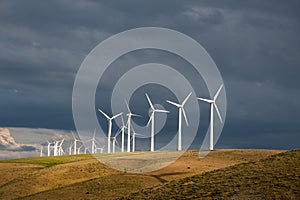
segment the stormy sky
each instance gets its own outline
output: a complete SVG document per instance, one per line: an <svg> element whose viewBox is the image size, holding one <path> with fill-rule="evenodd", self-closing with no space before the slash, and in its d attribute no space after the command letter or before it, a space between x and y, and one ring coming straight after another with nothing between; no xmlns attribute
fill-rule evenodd
<svg viewBox="0 0 300 200"><path fill-rule="evenodd" d="M217 144L216 148L273 148L290 149L299 147L300 135L299 117L300 113L300 81L300 24L299 1L293 0L286 1L276 0L260 1L256 0L246 1L231 0L219 1L183 1L165 0L161 2L145 1L73 1L69 0L45 1L31 1L1 0L0 8L0 127L18 127L75 130L72 113L72 90L76 74L83 60L96 45L110 36L129 29L141 27L161 27L173 29L192 37L204 47L216 63L224 81L227 97L227 116L223 132ZM122 60L125 65L156 59L156 62L164 62L169 55L162 56L159 52L147 52L134 54ZM100 122L104 129L107 124ZM204 124L202 130L207 129ZM172 130L168 126L165 130Z"/></svg>

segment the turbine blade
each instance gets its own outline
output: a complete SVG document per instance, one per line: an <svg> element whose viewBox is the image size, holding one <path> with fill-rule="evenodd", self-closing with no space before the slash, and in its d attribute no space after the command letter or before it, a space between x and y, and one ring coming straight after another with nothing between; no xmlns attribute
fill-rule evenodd
<svg viewBox="0 0 300 200"><path fill-rule="evenodd" d="M150 122L154 116L154 111L151 115L147 124L147 128L149 126Z"/></svg>
<svg viewBox="0 0 300 200"><path fill-rule="evenodd" d="M95 139L96 131L96 127L94 130L93 139Z"/></svg>
<svg viewBox="0 0 300 200"><path fill-rule="evenodd" d="M174 102L168 100L165 102L167 102L171 104L177 106L175 107L180 107L180 104L178 104Z"/></svg>
<svg viewBox="0 0 300 200"><path fill-rule="evenodd" d="M152 109L154 109L153 105L147 93L146 92L146 96L149 104Z"/></svg>
<svg viewBox="0 0 300 200"><path fill-rule="evenodd" d="M129 107L128 103L126 99L124 99L128 112L131 113L131 111Z"/></svg>
<svg viewBox="0 0 300 200"><path fill-rule="evenodd" d="M187 97L186 97L182 103L182 106L184 106L184 105L187 101L191 95L193 93L191 92L190 92Z"/></svg>
<svg viewBox="0 0 300 200"><path fill-rule="evenodd" d="M212 103L212 100L208 99L200 98L196 98L199 100L204 101L210 103Z"/></svg>
<svg viewBox="0 0 300 200"><path fill-rule="evenodd" d="M124 122L123 115L121 116L122 126L124 126Z"/></svg>
<svg viewBox="0 0 300 200"><path fill-rule="evenodd" d="M168 113L170 112L166 110L155 109L157 110L154 110L154 112Z"/></svg>
<svg viewBox="0 0 300 200"><path fill-rule="evenodd" d="M131 114L131 116L143 117L141 115L135 114Z"/></svg>
<svg viewBox="0 0 300 200"><path fill-rule="evenodd" d="M222 123L223 123L222 118L220 114L219 110L216 104L214 103L215 110L216 110L219 118L221 122Z"/></svg>
<svg viewBox="0 0 300 200"><path fill-rule="evenodd" d="M119 129L116 134L115 137L117 138L121 132L121 129Z"/></svg>
<svg viewBox="0 0 300 200"><path fill-rule="evenodd" d="M183 115L187 126L188 126L188 122L186 114L184 109L182 108Z"/></svg>
<svg viewBox="0 0 300 200"><path fill-rule="evenodd" d="M99 111L108 119L110 119L110 117L104 112L100 109L98 107L98 111Z"/></svg>
<svg viewBox="0 0 300 200"><path fill-rule="evenodd" d="M117 140L115 140L116 144L119 146L120 146Z"/></svg>
<svg viewBox="0 0 300 200"><path fill-rule="evenodd" d="M223 85L222 83L214 97L214 102L216 100L223 86Z"/></svg>
<svg viewBox="0 0 300 200"><path fill-rule="evenodd" d="M112 117L111 119L114 119L123 114L122 112Z"/></svg>

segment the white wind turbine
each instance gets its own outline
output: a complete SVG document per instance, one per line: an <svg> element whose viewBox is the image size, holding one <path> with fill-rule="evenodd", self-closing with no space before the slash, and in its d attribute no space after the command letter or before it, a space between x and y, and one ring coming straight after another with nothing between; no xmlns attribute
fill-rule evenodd
<svg viewBox="0 0 300 200"><path fill-rule="evenodd" d="M54 156L57 156L58 154L58 145L59 141L55 141L54 146Z"/></svg>
<svg viewBox="0 0 300 200"><path fill-rule="evenodd" d="M47 149L47 153L48 155L46 156L50 156L51 154L51 149L50 149L52 142L51 144L48 140L47 143L48 141Z"/></svg>
<svg viewBox="0 0 300 200"><path fill-rule="evenodd" d="M167 102L177 107L178 109L178 119L179 117L178 122L178 151L181 151L182 149L182 115L183 113L184 117L187 127L188 126L188 122L187 117L185 111L183 107L191 95L192 93L191 91L181 104L177 103L167 100Z"/></svg>
<svg viewBox="0 0 300 200"><path fill-rule="evenodd" d="M96 133L96 129L94 129L94 131L93 138L89 140L85 141L87 142L91 141L91 154L95 154L96 145L96 141L95 137Z"/></svg>
<svg viewBox="0 0 300 200"><path fill-rule="evenodd" d="M130 143L131 126L131 117L134 116L139 116L141 115L134 114L132 113L126 100L125 99L125 103L128 111L127 116L128 117L127 124L127 135L128 133L127 142L127 152L130 152L130 145L131 141Z"/></svg>
<svg viewBox="0 0 300 200"><path fill-rule="evenodd" d="M84 146L82 145L78 148L77 149L77 154L80 154L80 149Z"/></svg>
<svg viewBox="0 0 300 200"><path fill-rule="evenodd" d="M110 141L111 137L112 125L112 120L123 114L122 112L118 114L111 117L110 117L100 109L97 109L107 118L108 124L108 137L107 135L108 142L107 140L108 144L108 153L110 153Z"/></svg>
<svg viewBox="0 0 300 200"><path fill-rule="evenodd" d="M72 154L76 155L77 153L77 141L81 141L79 140L75 137L75 136L73 132L71 132L73 136L74 140L74 153Z"/></svg>
<svg viewBox="0 0 300 200"><path fill-rule="evenodd" d="M96 148L95 140L96 142L95 137L96 133L96 129L95 128L94 133L92 140L92 145L91 143L92 147L92 154L95 154L95 146Z"/></svg>
<svg viewBox="0 0 300 200"><path fill-rule="evenodd" d="M213 119L214 107L216 111L221 122L222 124L222 118L220 114L219 110L216 104L216 100L218 97L221 90L223 86L223 84L222 83L218 90L214 96L214 97L215 98L211 99L198 98L198 100L204 101L209 103L210 105L210 150L212 150L214 149L213 138L213 126L214 124Z"/></svg>
<svg viewBox="0 0 300 200"><path fill-rule="evenodd" d="M72 148L73 144L71 143L69 147L69 155L72 155Z"/></svg>
<svg viewBox="0 0 300 200"><path fill-rule="evenodd" d="M123 116L121 116L122 126L120 128L121 133L121 137L122 141L120 142L122 142L121 147L121 152L124 152L124 148L125 136L125 129L128 127L125 126Z"/></svg>
<svg viewBox="0 0 300 200"><path fill-rule="evenodd" d="M58 155L63 155L64 151L63 150L62 145L64 141L64 139L62 139L62 140L58 146Z"/></svg>
<svg viewBox="0 0 300 200"><path fill-rule="evenodd" d="M120 132L117 132L115 136L111 138L113 141L113 153L115 153L115 144L117 143L119 145L117 141L117 137L119 136Z"/></svg>
<svg viewBox="0 0 300 200"><path fill-rule="evenodd" d="M43 155L43 146L41 146L40 151L40 157L44 156Z"/></svg>
<svg viewBox="0 0 300 200"><path fill-rule="evenodd" d="M101 147L97 147L95 150L95 153L98 153L97 150L100 150L100 153L104 153L103 152L105 146Z"/></svg>
<svg viewBox="0 0 300 200"><path fill-rule="evenodd" d="M155 112L165 113L169 113L169 111L157 109L155 109L148 95L147 93L146 96L150 106L150 110L151 114L150 118L147 124L147 128L149 125L151 120L152 124L151 122L151 136L150 151L153 152L155 150L154 145L154 129L155 125L154 127Z"/></svg>

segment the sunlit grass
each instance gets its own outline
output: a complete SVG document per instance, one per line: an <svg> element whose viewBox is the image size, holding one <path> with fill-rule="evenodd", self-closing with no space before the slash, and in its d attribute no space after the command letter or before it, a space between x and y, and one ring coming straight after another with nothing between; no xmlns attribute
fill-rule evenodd
<svg viewBox="0 0 300 200"><path fill-rule="evenodd" d="M44 166L49 167L57 165L62 164L80 161L83 160L91 159L94 157L90 154L81 154L79 155L73 155L55 156L48 156L29 158L21 158L8 160L4 160L0 161L0 163L20 163L35 164Z"/></svg>

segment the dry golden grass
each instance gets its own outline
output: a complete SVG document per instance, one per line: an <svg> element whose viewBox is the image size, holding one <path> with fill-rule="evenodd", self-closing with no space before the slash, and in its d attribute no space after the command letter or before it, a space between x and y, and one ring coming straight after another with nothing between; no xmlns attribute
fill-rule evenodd
<svg viewBox="0 0 300 200"><path fill-rule="evenodd" d="M194 176L188 177L175 181L173 181L160 187L144 189L140 191L122 199L205 199L279 199L293 199L297 200L300 199L300 149L299 149L270 156L261 160L238 164L233 166L220 169Z"/></svg>
<svg viewBox="0 0 300 200"><path fill-rule="evenodd" d="M158 187L173 180L177 180L197 174L234 165L240 163L257 160L283 151L273 150L218 150L212 152L204 158L200 159L198 151L188 151L184 153L182 157L170 165L157 171L140 174L134 174L117 171L110 168L100 163L95 159L87 155L52 157L47 157L27 159L19 159L0 162L0 176L3 177L0 187L0 199L13 199L17 198L28 199L112 199L122 197L149 187ZM146 156L148 153L141 153Z"/></svg>

